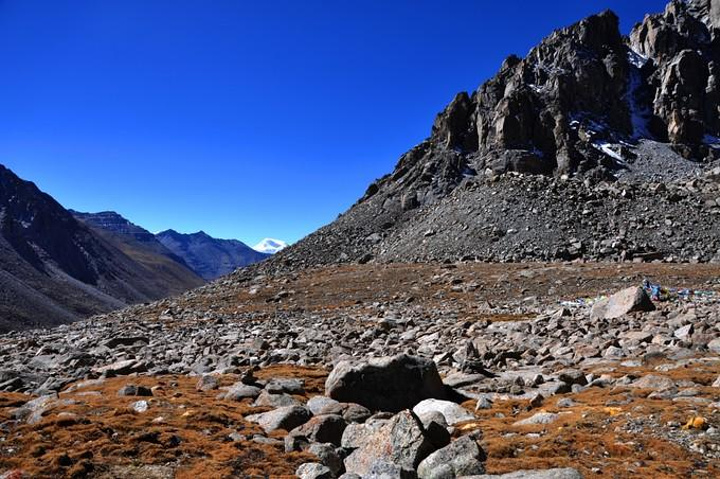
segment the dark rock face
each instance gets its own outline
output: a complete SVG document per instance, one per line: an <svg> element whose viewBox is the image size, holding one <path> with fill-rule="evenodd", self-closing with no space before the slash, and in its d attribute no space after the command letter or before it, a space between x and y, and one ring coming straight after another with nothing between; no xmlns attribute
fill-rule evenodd
<svg viewBox="0 0 720 479"><path fill-rule="evenodd" d="M654 99L652 103L654 133L661 138L665 138L674 144L684 145L686 155L701 159L708 154L707 149L701 147L705 135L718 136L720 128L720 92L717 86L720 33L717 14L718 6L706 0L687 2L673 0L662 14L648 16L643 22L635 27L630 36L629 44L632 50L649 60L642 70Z"/></svg>
<svg viewBox="0 0 720 479"><path fill-rule="evenodd" d="M193 234L182 234L172 230L168 230L158 234L157 239L167 248L180 258L198 275L207 280L213 280L230 273L238 268L262 261L271 255L258 252L238 240L226 240L213 238L201 231Z"/></svg>
<svg viewBox="0 0 720 479"><path fill-rule="evenodd" d="M393 357L373 359L363 363L339 362L326 381L326 393L330 398L343 402L354 402L373 410L396 412L414 406L425 398L445 398L444 386L433 361L423 358L403 355Z"/></svg>
<svg viewBox="0 0 720 479"><path fill-rule="evenodd" d="M204 281L185 263L184 259L172 252L166 247L150 232L114 212L86 213L71 211L74 217L89 227L96 233L115 246L164 281L168 286L170 294L177 294L202 285Z"/></svg>

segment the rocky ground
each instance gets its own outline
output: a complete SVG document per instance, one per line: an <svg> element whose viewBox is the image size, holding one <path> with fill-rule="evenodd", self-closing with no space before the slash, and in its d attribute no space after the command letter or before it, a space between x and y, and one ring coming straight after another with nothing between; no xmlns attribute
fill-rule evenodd
<svg viewBox="0 0 720 479"><path fill-rule="evenodd" d="M274 276L230 277L173 299L140 306L55 329L10 333L0 339L0 477L235 477L247 475L318 477L453 477L557 469L525 477L717 477L720 452L720 280L720 265L604 263L546 264L407 264L332 266ZM647 277L653 284L690 289L662 290L654 302L639 288Z"/></svg>

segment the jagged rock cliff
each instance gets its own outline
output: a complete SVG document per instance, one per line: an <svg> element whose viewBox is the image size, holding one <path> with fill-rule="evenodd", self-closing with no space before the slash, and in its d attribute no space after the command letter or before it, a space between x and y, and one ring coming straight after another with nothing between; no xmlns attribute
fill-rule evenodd
<svg viewBox="0 0 720 479"><path fill-rule="evenodd" d="M430 137L401 157L393 172L371 184L357 204L334 222L273 259L267 266L281 268L322 263L472 258L490 260L568 259L580 257L595 259L663 258L704 261L720 258L719 188L713 176L704 174L720 156L720 123L717 76L720 35L718 2L672 0L663 13L646 16L626 38L620 33L618 17L609 10L552 33L524 58L511 55L503 63L498 73L470 94L462 92L435 118Z"/></svg>

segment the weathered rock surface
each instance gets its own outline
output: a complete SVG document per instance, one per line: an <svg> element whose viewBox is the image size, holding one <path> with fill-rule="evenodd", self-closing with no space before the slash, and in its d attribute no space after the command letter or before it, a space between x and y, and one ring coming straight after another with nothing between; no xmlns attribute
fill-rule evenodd
<svg viewBox="0 0 720 479"><path fill-rule="evenodd" d="M417 470L418 477L421 479L451 479L457 477L476 475L485 473L485 469L482 462L485 458L484 454L475 440L468 436L464 436L445 447L433 453L421 462Z"/></svg>
<svg viewBox="0 0 720 479"><path fill-rule="evenodd" d="M433 452L434 446L425 435L422 425L418 418L409 411L403 411L394 416L389 422L372 435L366 438L362 445L348 456L344 461L347 472L357 474L363 477L370 473L375 463L382 462L393 464L408 472L414 472L420 462Z"/></svg>
<svg viewBox="0 0 720 479"><path fill-rule="evenodd" d="M640 311L653 311L655 308L646 292L641 287L632 287L616 293L609 298L603 299L594 304L590 315L599 319L616 319L633 312Z"/></svg>
<svg viewBox="0 0 720 479"><path fill-rule="evenodd" d="M367 362L354 363L346 361L340 362L333 370L326 382L326 392L329 397L344 402L355 402L373 410L396 412L406 408L411 408L423 399L430 398L445 398L444 386L434 363L424 358L405 355L400 356L372 359Z"/></svg>

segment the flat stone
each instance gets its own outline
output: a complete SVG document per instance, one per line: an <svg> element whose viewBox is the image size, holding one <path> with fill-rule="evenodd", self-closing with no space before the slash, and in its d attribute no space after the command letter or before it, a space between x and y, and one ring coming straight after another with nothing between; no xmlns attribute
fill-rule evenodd
<svg viewBox="0 0 720 479"><path fill-rule="evenodd" d="M582 475L578 470L571 468L557 468L559 469L535 470L525 470L499 475L485 475L467 476L463 479L583 479Z"/></svg>
<svg viewBox="0 0 720 479"><path fill-rule="evenodd" d="M546 412L539 412L532 416L523 420L514 423L515 426L538 425L544 425L549 424L555 421L559 418L559 414Z"/></svg>
<svg viewBox="0 0 720 479"><path fill-rule="evenodd" d="M641 389L646 389L663 390L672 388L676 386L676 383L670 377L654 374L648 374L630 384L630 387Z"/></svg>

